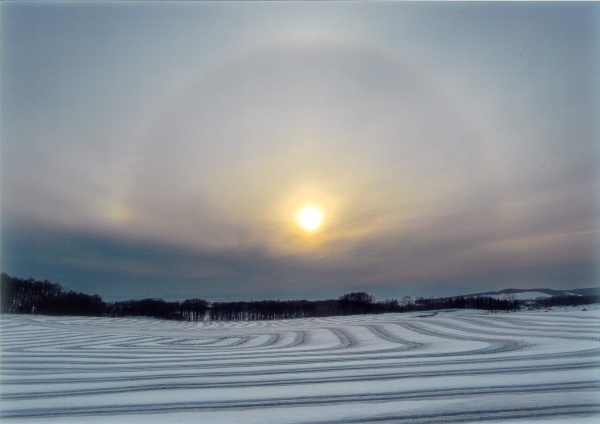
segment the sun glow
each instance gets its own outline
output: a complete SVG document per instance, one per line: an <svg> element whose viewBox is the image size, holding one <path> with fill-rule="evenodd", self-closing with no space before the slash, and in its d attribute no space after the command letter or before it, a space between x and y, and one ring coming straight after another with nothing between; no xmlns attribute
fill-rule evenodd
<svg viewBox="0 0 600 424"><path fill-rule="evenodd" d="M302 208L298 214L297 219L298 224L305 230L309 232L312 232L318 229L322 225L323 219L323 213L317 208L313 206L306 206Z"/></svg>

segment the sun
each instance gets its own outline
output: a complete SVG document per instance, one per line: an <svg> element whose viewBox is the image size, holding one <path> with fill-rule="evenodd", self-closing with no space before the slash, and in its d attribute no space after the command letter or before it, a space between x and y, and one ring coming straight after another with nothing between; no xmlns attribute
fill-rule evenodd
<svg viewBox="0 0 600 424"><path fill-rule="evenodd" d="M297 217L297 221L301 228L309 232L312 232L320 228L323 222L323 213L317 208L313 206L304 206L300 211Z"/></svg>

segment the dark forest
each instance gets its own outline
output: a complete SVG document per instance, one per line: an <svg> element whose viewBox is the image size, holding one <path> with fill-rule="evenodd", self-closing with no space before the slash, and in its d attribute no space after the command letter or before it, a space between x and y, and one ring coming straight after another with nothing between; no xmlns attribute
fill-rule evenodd
<svg viewBox="0 0 600 424"><path fill-rule="evenodd" d="M554 296L525 303L508 296L503 300L487 296L466 296L412 299L406 295L401 301L395 300L375 301L372 296L364 292L357 292L346 294L336 299L311 301L307 300L280 300L212 302L197 298L180 301L166 301L162 299L149 299L106 302L98 294L90 295L63 288L60 284L46 280L38 281L31 278L24 279L1 273L1 314L29 314L112 317L148 317L160 319L195 321L211 320L216 321L236 321L269 320L367 314L373 314L450 309L477 309L493 311L515 311L525 307L575 306L600 302L599 296Z"/></svg>

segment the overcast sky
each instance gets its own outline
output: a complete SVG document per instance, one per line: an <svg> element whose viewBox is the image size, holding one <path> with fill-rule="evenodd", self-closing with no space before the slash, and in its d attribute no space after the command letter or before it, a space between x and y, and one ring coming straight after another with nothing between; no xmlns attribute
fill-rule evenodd
<svg viewBox="0 0 600 424"><path fill-rule="evenodd" d="M200 297L210 300L293 297L322 298L360 289L379 297L415 295L453 285L472 291L518 287L576 288L598 286L600 274L600 105L600 5L596 3L317 3L311 2L207 3L15 3L1 3L1 269L14 276L46 279L107 299L158 297L173 299ZM323 225L311 233L297 226L297 214L307 204L320 209Z"/></svg>

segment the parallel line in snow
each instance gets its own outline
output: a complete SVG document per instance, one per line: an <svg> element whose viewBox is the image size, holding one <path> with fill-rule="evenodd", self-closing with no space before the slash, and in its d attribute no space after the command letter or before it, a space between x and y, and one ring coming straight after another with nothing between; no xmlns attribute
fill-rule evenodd
<svg viewBox="0 0 600 424"><path fill-rule="evenodd" d="M344 403L406 401L466 396L510 394L530 394L563 391L573 391L592 390L600 388L600 381L581 381L580 382L560 383L514 386L503 385L499 386L447 389L437 389L408 392L394 392L367 394L305 396L289 398L274 398L250 400L240 400L205 402L181 402L154 404L136 404L93 406L54 408L45 408L22 410L3 410L0 414L0 418L31 418L67 416L102 415L128 413L149 413L193 411L216 411L255 408L274 408L313 405L328 405Z"/></svg>

